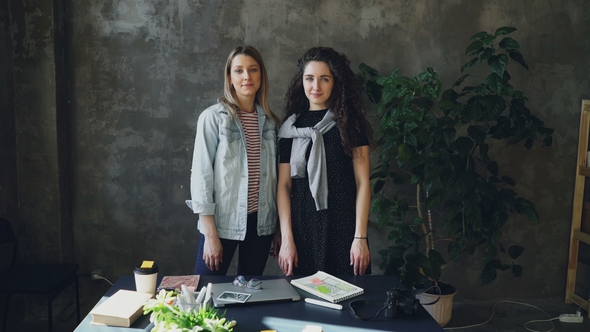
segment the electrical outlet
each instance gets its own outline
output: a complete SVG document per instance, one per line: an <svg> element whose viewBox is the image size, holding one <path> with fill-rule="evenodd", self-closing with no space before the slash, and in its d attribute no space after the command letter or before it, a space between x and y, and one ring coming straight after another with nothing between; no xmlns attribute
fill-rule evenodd
<svg viewBox="0 0 590 332"><path fill-rule="evenodd" d="M92 280L99 280L103 278L104 276L103 270L101 269L96 269L92 270L92 271L90 275L91 279Z"/></svg>

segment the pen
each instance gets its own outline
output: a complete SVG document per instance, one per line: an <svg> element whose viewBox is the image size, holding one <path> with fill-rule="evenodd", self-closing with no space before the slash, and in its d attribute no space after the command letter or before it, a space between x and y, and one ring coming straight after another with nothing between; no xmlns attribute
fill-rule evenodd
<svg viewBox="0 0 590 332"><path fill-rule="evenodd" d="M342 305L338 304L331 303L329 302L316 300L311 298L305 298L305 302L307 303L325 307L338 310L342 310Z"/></svg>

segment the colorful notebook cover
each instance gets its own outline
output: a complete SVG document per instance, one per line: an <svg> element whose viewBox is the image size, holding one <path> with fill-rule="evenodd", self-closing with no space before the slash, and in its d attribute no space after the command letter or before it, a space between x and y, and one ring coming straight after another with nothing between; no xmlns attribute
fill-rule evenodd
<svg viewBox="0 0 590 332"><path fill-rule="evenodd" d="M181 286L182 284L186 285L189 290L193 292L197 291L198 284L200 280L200 275L185 275L183 276L164 276L158 287L157 286L158 291L163 289L168 290L181 290Z"/></svg>
<svg viewBox="0 0 590 332"><path fill-rule="evenodd" d="M322 271L318 271L318 272L310 276L302 278L291 280L291 284L303 290L333 303L337 303L364 293L363 289L359 287Z"/></svg>

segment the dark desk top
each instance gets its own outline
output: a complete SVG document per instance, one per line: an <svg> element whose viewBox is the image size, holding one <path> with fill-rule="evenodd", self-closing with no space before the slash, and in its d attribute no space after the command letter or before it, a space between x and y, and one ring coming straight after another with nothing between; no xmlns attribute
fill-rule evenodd
<svg viewBox="0 0 590 332"><path fill-rule="evenodd" d="M404 288L394 276L370 275L368 276L349 276L339 277L364 289L364 294L340 303L345 308L341 311L304 303L303 298L308 297L317 298L308 293L296 288L302 296L301 301L247 305L240 307L228 307L225 315L227 319L236 320L237 324L234 328L234 332L257 332L268 329L273 329L279 332L301 332L308 325L317 325L322 327L324 332L395 331L401 332L408 331L416 332L425 331L444 331L429 314L420 306L418 313L413 316L406 316L399 314L397 318L391 319L384 318L383 313L375 320L363 321L350 316L349 302L356 300L372 300L384 303L386 299L386 291L393 287ZM150 331L153 326L149 321L149 316L142 316L129 328L122 328L90 325L91 316L87 315L74 332L129 332ZM136 290L133 276L121 276L100 301L113 294L120 289ZM208 283L232 282L233 276L202 276L199 284L199 288ZM380 309L382 305L376 307L365 307L360 314L364 316L372 315ZM291 278L279 276L260 276L259 279ZM227 308L220 308L221 312Z"/></svg>

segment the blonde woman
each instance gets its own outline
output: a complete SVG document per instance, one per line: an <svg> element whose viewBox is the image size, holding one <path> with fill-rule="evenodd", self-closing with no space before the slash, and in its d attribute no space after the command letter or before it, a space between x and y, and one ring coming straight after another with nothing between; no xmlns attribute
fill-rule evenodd
<svg viewBox="0 0 590 332"><path fill-rule="evenodd" d="M276 191L277 172L276 165L276 136L279 119L268 107L268 76L262 58L257 50L250 46L239 46L232 51L227 60L224 73L224 95L219 102L203 111L198 119L191 174L191 200L187 200L187 204L198 216L199 244L194 273L201 275L226 275L235 250L239 245L238 274L249 275L261 275L265 267L277 222Z"/></svg>

